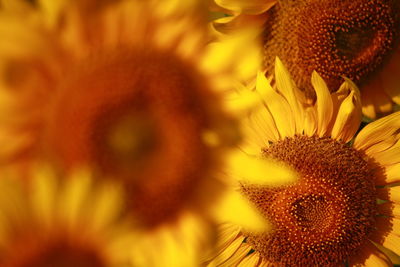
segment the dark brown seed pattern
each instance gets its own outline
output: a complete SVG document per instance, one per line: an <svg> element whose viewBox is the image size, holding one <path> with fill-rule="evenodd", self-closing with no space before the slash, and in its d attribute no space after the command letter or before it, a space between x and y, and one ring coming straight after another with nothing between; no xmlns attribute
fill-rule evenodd
<svg viewBox="0 0 400 267"><path fill-rule="evenodd" d="M272 233L262 235L246 233L247 237L246 241L266 260L279 266L336 266L346 261L349 256L353 255L374 229L375 222L374 218L377 213L376 200L376 193L374 181L375 171L368 162L363 154L345 144L340 143L328 137L318 137L296 136L275 143L262 151L265 156L272 157L287 163L299 173L301 179L293 185L277 188L262 188L251 185L242 185L242 192L253 202L258 206L263 215L271 220L275 228Z"/></svg>
<svg viewBox="0 0 400 267"><path fill-rule="evenodd" d="M279 56L288 69L300 88L312 96L314 91L311 86L310 79L312 71L316 70L326 81L331 91L336 91L343 81L343 77L347 77L355 81L358 86L362 86L381 70L387 60L398 45L400 33L400 2L395 0L339 0L335 1L329 0L310 0L296 1L282 0L270 11L268 22L265 26L264 36L265 66L267 73L272 74L275 56Z"/></svg>

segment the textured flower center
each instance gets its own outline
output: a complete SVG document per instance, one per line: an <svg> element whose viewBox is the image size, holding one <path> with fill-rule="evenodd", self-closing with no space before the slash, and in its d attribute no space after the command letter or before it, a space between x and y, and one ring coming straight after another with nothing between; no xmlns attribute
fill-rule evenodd
<svg viewBox="0 0 400 267"><path fill-rule="evenodd" d="M376 0L366 1L362 0L348 1L309 0L307 1L283 1L270 11L271 19L266 26L265 33L265 64L267 68L272 65L275 56L279 56L288 67L292 75L303 91L313 92L310 82L310 74L315 70L321 74L328 84L329 88L333 91L337 90L343 81L343 77L348 77L361 86L380 70L393 51L398 45L400 33L400 2L395 0Z"/></svg>
<svg viewBox="0 0 400 267"><path fill-rule="evenodd" d="M301 178L293 185L277 188L262 188L251 185L242 185L242 191L250 200L256 204L264 215L271 220L276 228L272 233L260 235L248 234L247 242L267 260L280 266L336 266L355 253L360 246L368 237L374 228L376 211L376 200L373 169L361 153L346 145L326 137L321 138L317 137L296 136L275 143L262 151L265 156L272 157L285 162L294 168L299 173Z"/></svg>
<svg viewBox="0 0 400 267"><path fill-rule="evenodd" d="M202 138L204 131L212 129L214 119L223 121L228 119L219 108L219 100L211 93L205 80L192 66L185 64L171 55L142 51L131 51L118 54L106 55L92 59L71 71L61 86L50 110L46 124L44 144L54 158L67 167L88 164L93 165L109 176L123 181L130 195L132 208L146 225L155 225L171 218L193 197L193 193L210 171L213 154Z"/></svg>

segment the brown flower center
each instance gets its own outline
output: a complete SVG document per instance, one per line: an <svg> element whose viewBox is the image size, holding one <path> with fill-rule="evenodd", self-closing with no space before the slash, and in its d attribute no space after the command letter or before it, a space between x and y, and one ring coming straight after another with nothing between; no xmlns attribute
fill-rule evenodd
<svg viewBox="0 0 400 267"><path fill-rule="evenodd" d="M10 267L30 267L34 266L43 267L69 267L73 266L80 267L104 267L108 266L104 259L92 248L80 246L78 244L74 244L60 240L58 243L47 243L39 244L34 241L32 243L18 244L18 247L14 247L18 251L11 251L11 254L8 254L5 259L0 258L1 266Z"/></svg>
<svg viewBox="0 0 400 267"><path fill-rule="evenodd" d="M257 205L263 214L273 222L275 229L272 233L260 235L248 234L247 242L267 260L280 266L335 266L346 261L349 256L353 255L373 230L375 222L374 217L376 213L376 195L374 181L374 171L361 153L346 145L327 137L318 137L296 136L275 143L263 150L264 155L284 161L295 169L299 173L301 178L296 184L278 188L262 188L250 185L242 185L242 192L253 202Z"/></svg>
<svg viewBox="0 0 400 267"><path fill-rule="evenodd" d="M288 68L300 88L312 94L313 90L310 83L311 72L315 70L326 80L331 91L336 91L343 81L343 77L348 77L361 86L380 70L388 57L398 45L400 33L400 2L395 0L373 0L369 1L359 0L351 1L309 0L307 1L283 1L270 11L270 18L265 30L265 65L267 69L272 67L275 56L279 56ZM272 74L272 68L267 71Z"/></svg>
<svg viewBox="0 0 400 267"><path fill-rule="evenodd" d="M82 66L76 67L65 79L51 108L46 126L45 145L54 157L64 165L71 167L88 163L95 166L107 175L123 180L130 195L132 208L146 225L154 225L172 218L186 203L190 203L193 193L212 168L213 154L210 148L204 144L202 136L205 130L213 129L215 123L211 120L228 121L227 117L220 109L219 100L210 90L204 78L193 68L172 55L142 51L132 51L115 55L101 56Z"/></svg>

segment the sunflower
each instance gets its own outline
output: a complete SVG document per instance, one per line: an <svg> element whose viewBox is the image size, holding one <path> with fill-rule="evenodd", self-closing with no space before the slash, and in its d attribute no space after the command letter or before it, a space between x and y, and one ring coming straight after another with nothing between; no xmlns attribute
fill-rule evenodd
<svg viewBox="0 0 400 267"><path fill-rule="evenodd" d="M275 56L279 56L288 69L299 88L307 93L309 98L316 98L310 81L311 73L315 70L323 77L332 92L337 90L345 77L354 81L361 91L363 113L369 118L376 118L378 113L384 114L392 111L395 103L400 104L399 79L392 73L399 73L400 52L399 48L400 38L400 4L398 0L350 1L297 1L281 0L266 11L262 6L255 8L254 13L259 15L254 15L250 18L243 17L241 23L235 16L222 19L216 22L217 29L229 29L243 27L243 21L249 23L260 19L263 23L261 36L264 47L264 67L268 75L273 74L273 67ZM247 1L227 1L226 5L231 4L234 9L239 9L247 7Z"/></svg>
<svg viewBox="0 0 400 267"><path fill-rule="evenodd" d="M350 80L346 80L337 92L331 94L324 80L314 71L311 81L317 97L315 105L307 104L304 93L297 88L278 58L276 62L276 85L274 89L262 73L258 77L255 93L259 95L264 107L250 114L248 118L243 124L248 134L246 138L248 145L242 148L246 153L272 158L286 163L300 176L297 182L275 188L247 183L242 183L239 191L258 207L259 211L272 222L273 231L266 233L256 233L244 230L234 224L221 225L218 249L208 262L212 266L295 266L361 266L392 266L391 260L377 247L384 247L400 255L399 245L400 237L399 203L400 187L395 187L400 180L399 172L400 164L399 150L400 138L400 112L394 113L367 125L353 138L360 125L361 115L361 107L358 89Z"/></svg>
<svg viewBox="0 0 400 267"><path fill-rule="evenodd" d="M67 179L63 179L48 167L36 167L30 174L29 183L23 183L21 178L3 172L0 181L1 186L0 209L1 214L0 227L0 265L5 267L52 266L130 266L131 252L126 249L132 241L132 232L126 224L121 220L122 205L122 197L120 188L110 183L98 184L94 185L92 176L89 171L83 170L72 173Z"/></svg>
<svg viewBox="0 0 400 267"><path fill-rule="evenodd" d="M212 237L209 221L215 217L239 217L232 210L232 206L246 213L246 201L224 190L232 183L224 171L224 165L230 164L268 171L281 170L284 180L285 170L260 160L247 157L233 149L241 140L236 118L252 103L247 100L233 106L223 105L222 97L234 88L234 76L243 79L259 67L257 57L252 57L239 67L233 63L242 59L238 52L242 50L246 36L230 38L223 43L208 44L207 25L197 1L187 1L184 5L177 1L102 1L100 6L93 1L37 1L32 5L20 0L21 7L8 2L0 19L2 61L0 120L0 142L7 147L0 153L1 163L25 167L36 157L44 158L63 169L73 169L89 165L104 177L122 182L128 200L126 212L132 216L141 232L137 242L144 252L138 254L142 265L150 266L160 262L181 266L192 266L196 260L196 251L203 251ZM259 215L248 210L250 218L244 218L250 228ZM263 219L259 218L257 227L263 228ZM243 176L240 169L235 176ZM180 253L191 256L176 256Z"/></svg>

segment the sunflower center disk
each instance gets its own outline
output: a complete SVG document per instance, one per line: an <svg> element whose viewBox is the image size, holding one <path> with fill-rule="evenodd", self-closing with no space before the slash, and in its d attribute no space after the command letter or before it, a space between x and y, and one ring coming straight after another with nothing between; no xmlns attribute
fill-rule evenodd
<svg viewBox="0 0 400 267"><path fill-rule="evenodd" d="M209 172L212 158L211 149L203 143L202 133L211 127L210 119L219 116L223 119L225 115L219 109L219 100L208 90L208 86L192 66L188 66L178 59L168 55L138 51L132 51L124 53L108 55L90 60L75 68L66 78L49 112L49 118L46 124L46 146L51 156L65 166L72 167L88 164L93 165L106 175L123 181L131 199L131 205L135 213L145 225L156 225L174 217L185 203L189 203L194 191Z"/></svg>
<svg viewBox="0 0 400 267"><path fill-rule="evenodd" d="M398 44L400 33L400 2L391 0L351 1L323 1L285 1L270 12L273 19L266 27L265 34L265 41L266 67L273 62L275 56L279 56L288 67L292 75L302 90L313 92L310 82L310 74L315 70L321 74L328 84L331 91L336 91L346 76L361 86L371 78L381 68Z"/></svg>
<svg viewBox="0 0 400 267"><path fill-rule="evenodd" d="M278 188L262 188L251 185L242 185L242 191L250 200L256 204L264 215L271 220L275 227L274 232L267 234L248 234L247 242L267 260L280 266L335 266L343 262L354 253L367 238L374 228L376 211L376 200L374 180L374 172L370 165L359 152L348 146L326 137L321 138L317 137L296 136L275 143L263 150L265 156L272 157L285 162L295 169L300 175L299 181L292 185Z"/></svg>
<svg viewBox="0 0 400 267"><path fill-rule="evenodd" d="M105 267L107 264L97 252L88 247L87 248L83 247L73 247L69 244L60 243L58 244L50 244L47 246L43 244L37 247L31 248L24 246L19 249L19 254L7 259L4 266L23 267L39 266L42 267L69 267L73 266L86 267Z"/></svg>

